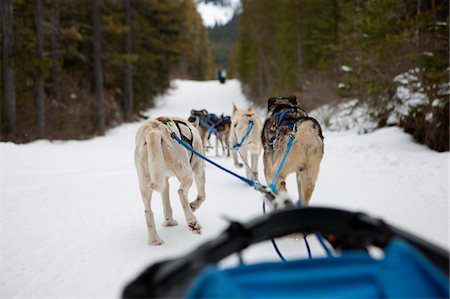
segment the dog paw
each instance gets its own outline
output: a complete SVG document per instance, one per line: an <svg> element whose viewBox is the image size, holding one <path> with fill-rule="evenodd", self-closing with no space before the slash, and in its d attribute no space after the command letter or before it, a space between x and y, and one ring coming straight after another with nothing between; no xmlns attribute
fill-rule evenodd
<svg viewBox="0 0 450 299"><path fill-rule="evenodd" d="M188 224L189 230L195 234L196 234L200 235L201 233L201 227L199 223L198 224L197 220L192 220L194 221L189 221Z"/></svg>
<svg viewBox="0 0 450 299"><path fill-rule="evenodd" d="M158 239L149 240L148 243L148 245L155 246L163 245L164 243L164 241L163 240L158 238Z"/></svg>
<svg viewBox="0 0 450 299"><path fill-rule="evenodd" d="M238 163L234 165L236 166L234 167L241 168L244 166L242 163Z"/></svg>
<svg viewBox="0 0 450 299"><path fill-rule="evenodd" d="M174 226L178 225L178 222L176 220L172 219L170 220L165 220L162 224L163 226L168 227Z"/></svg>

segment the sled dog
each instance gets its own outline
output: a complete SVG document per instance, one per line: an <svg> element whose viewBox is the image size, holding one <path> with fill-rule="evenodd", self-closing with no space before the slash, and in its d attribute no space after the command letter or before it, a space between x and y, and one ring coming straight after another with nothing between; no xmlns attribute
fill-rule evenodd
<svg viewBox="0 0 450 299"><path fill-rule="evenodd" d="M203 146L206 146L208 142L208 138L210 131L208 127L212 128L211 124L208 119L208 112L206 109L198 110L193 109L192 108L190 117L188 118L189 122L195 124L198 130Z"/></svg>
<svg viewBox="0 0 450 299"><path fill-rule="evenodd" d="M191 114L188 120L193 123L198 123L198 129L206 152L211 146L210 139L213 134L215 135L215 152L216 156L219 156L219 142L221 145L224 149L224 141L227 148L227 154L229 157L229 150L228 139L230 126L231 122L229 116L224 116L223 113L220 117L213 113L208 113L207 109L198 110L192 109Z"/></svg>
<svg viewBox="0 0 450 299"><path fill-rule="evenodd" d="M203 153L202 141L196 127L186 120L178 117L169 117L164 116L144 121L136 133L135 162L139 183L139 187L145 210L145 215L148 231L148 244L153 245L160 245L164 242L159 236L156 230L151 204L152 195L155 190L160 193L163 201L164 219L163 226L176 226L177 222L173 217L169 197L169 177L175 176L180 183L178 193L187 224L190 230L195 234L201 234L201 227L193 213L202 203L205 199L205 173L203 160L184 148L171 137L172 132L198 152ZM194 177L198 193L197 198L189 204L188 197L188 192L193 182Z"/></svg>
<svg viewBox="0 0 450 299"><path fill-rule="evenodd" d="M258 160L262 150L260 135L262 126L262 122L258 115L253 112L253 107L252 103L247 109L238 109L233 103L233 108L232 112L229 139L229 145L236 148L232 150L232 154L234 165L238 168L242 168L244 164L239 162L237 150L243 156L244 162L250 164L248 157L248 153L250 153L251 161L251 171L246 166L246 177L252 180L258 178ZM248 130L250 121L254 123L243 143L242 141ZM241 147L236 146L242 142Z"/></svg>
<svg viewBox="0 0 450 299"><path fill-rule="evenodd" d="M228 157L230 156L230 148L229 139L231 123L231 118L230 116L226 116L222 114L218 123L216 126L216 129L218 133L216 137L216 141L215 150L216 156L219 156L218 150L219 146L219 141L224 151L222 153Z"/></svg>
<svg viewBox="0 0 450 299"><path fill-rule="evenodd" d="M314 190L319 171L320 163L324 153L324 147L322 131L318 122L313 118L308 116L305 111L300 108L295 97L290 97L286 98L270 98L268 101L268 114L263 127L261 138L264 150L263 158L264 164L264 172L267 184L271 183L278 169L286 150L291 133L294 137L292 145L275 185L279 191L286 191L286 187L285 178L291 173L296 173L297 179L298 196L301 201L303 206L307 206Z"/></svg>

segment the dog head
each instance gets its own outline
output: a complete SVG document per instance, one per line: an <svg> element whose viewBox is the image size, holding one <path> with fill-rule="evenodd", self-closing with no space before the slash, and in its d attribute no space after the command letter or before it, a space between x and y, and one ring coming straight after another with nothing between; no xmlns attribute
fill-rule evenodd
<svg viewBox="0 0 450 299"><path fill-rule="evenodd" d="M252 103L245 109L238 109L234 103L233 102L233 106L231 118L233 120L242 115L245 115L250 116L254 114L253 109L253 103Z"/></svg>
<svg viewBox="0 0 450 299"><path fill-rule="evenodd" d="M188 121L192 123L195 127L197 127L199 126L200 118L204 118L207 117L208 113L206 109L198 110L192 109L191 111L191 115L189 116Z"/></svg>
<svg viewBox="0 0 450 299"><path fill-rule="evenodd" d="M268 99L268 107L267 105L268 111L268 115L270 116L284 109L294 108L295 110L299 109L304 112L299 106L297 100L298 99L294 96L289 97L276 98L274 97Z"/></svg>
<svg viewBox="0 0 450 299"><path fill-rule="evenodd" d="M194 116L200 117L204 117L208 115L208 111L206 109L198 110L192 109L191 111L191 115Z"/></svg>

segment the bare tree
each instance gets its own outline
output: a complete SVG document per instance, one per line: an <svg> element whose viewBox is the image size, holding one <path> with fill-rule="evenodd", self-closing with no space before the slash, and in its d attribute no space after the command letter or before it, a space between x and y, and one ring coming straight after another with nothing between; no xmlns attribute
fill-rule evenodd
<svg viewBox="0 0 450 299"><path fill-rule="evenodd" d="M133 101L132 78L132 68L131 63L128 58L126 62L124 77L124 105L125 119L129 121L132 119L133 113ZM125 35L124 40L124 50L126 54L131 55L131 34L130 11L130 0L123 0L124 12L124 23L129 29Z"/></svg>
<svg viewBox="0 0 450 299"><path fill-rule="evenodd" d="M13 52L14 41L13 22L13 7L12 0L1 0L1 10L3 46L3 58L2 56L4 91L5 89L4 105L8 129L9 133L16 134L16 102L15 79L15 72L10 57Z"/></svg>
<svg viewBox="0 0 450 299"><path fill-rule="evenodd" d="M105 131L105 107L104 103L103 82L103 78L101 58L101 40L100 15L99 0L92 0L93 34L93 51L94 65L95 87L96 98L97 108L97 130L100 135L104 135Z"/></svg>
<svg viewBox="0 0 450 299"><path fill-rule="evenodd" d="M45 109L44 86L44 81L42 67L38 67L36 81L36 95L35 93L37 112L38 134L38 138L43 138L45 135ZM42 0L34 0L34 16L36 36L36 50L37 56L41 59L43 59L43 19L42 4Z"/></svg>

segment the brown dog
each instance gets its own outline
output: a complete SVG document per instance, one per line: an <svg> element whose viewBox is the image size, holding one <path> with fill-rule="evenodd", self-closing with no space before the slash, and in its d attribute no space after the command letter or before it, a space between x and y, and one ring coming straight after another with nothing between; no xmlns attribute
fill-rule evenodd
<svg viewBox="0 0 450 299"><path fill-rule="evenodd" d="M215 127L217 131L216 142L215 150L216 152L216 156L219 156L218 150L219 146L219 142L221 143L223 150L223 154L227 153L226 154L227 157L230 157L230 148L229 139L231 123L231 119L230 116L225 116L222 114L218 123ZM225 147L224 145L225 142Z"/></svg>
<svg viewBox="0 0 450 299"><path fill-rule="evenodd" d="M308 205L312 195L319 172L320 163L322 159L324 151L323 137L321 128L318 122L314 119L308 116L305 111L300 108L295 97L287 98L270 98L268 101L268 115L264 125L261 137L264 150L263 161L264 159L264 172L267 183L271 183L278 169L282 159L286 151L290 136L294 137L290 151L275 183L278 191L286 191L286 187L285 178L291 173L296 173L299 198L304 206Z"/></svg>
<svg viewBox="0 0 450 299"><path fill-rule="evenodd" d="M189 122L193 123L197 128L201 138L204 147L205 145L206 147L207 140L208 142L209 131L207 127L204 125L210 125L208 119L208 113L206 109L198 110L193 109L192 108L190 117L188 118Z"/></svg>
<svg viewBox="0 0 450 299"><path fill-rule="evenodd" d="M164 244L156 230L153 213L151 209L151 202L153 191L161 193L165 220L162 226L173 226L177 224L172 215L172 210L169 199L169 176L175 176L180 183L178 192L186 221L190 230L195 234L201 234L201 227L193 213L202 203L205 199L205 173L203 160L189 152L170 136L174 133L198 152L203 153L203 148L200 136L195 126L182 118L174 117L158 117L158 118L144 121L136 133L135 164L137 171L141 196L145 207L145 215L148 231L148 242L151 246ZM188 197L188 192L193 182L194 177L198 193L197 199L189 204Z"/></svg>
<svg viewBox="0 0 450 299"><path fill-rule="evenodd" d="M211 135L215 135L216 142L215 143L215 152L216 156L219 156L219 143L221 144L223 149L223 153L227 152L228 158L230 155L228 138L229 138L230 127L231 123L231 118L222 114L220 117L213 113L208 113L207 109L198 110L192 109L191 114L188 120L197 126L199 132L206 152L207 152L210 147L211 149L210 142Z"/></svg>

